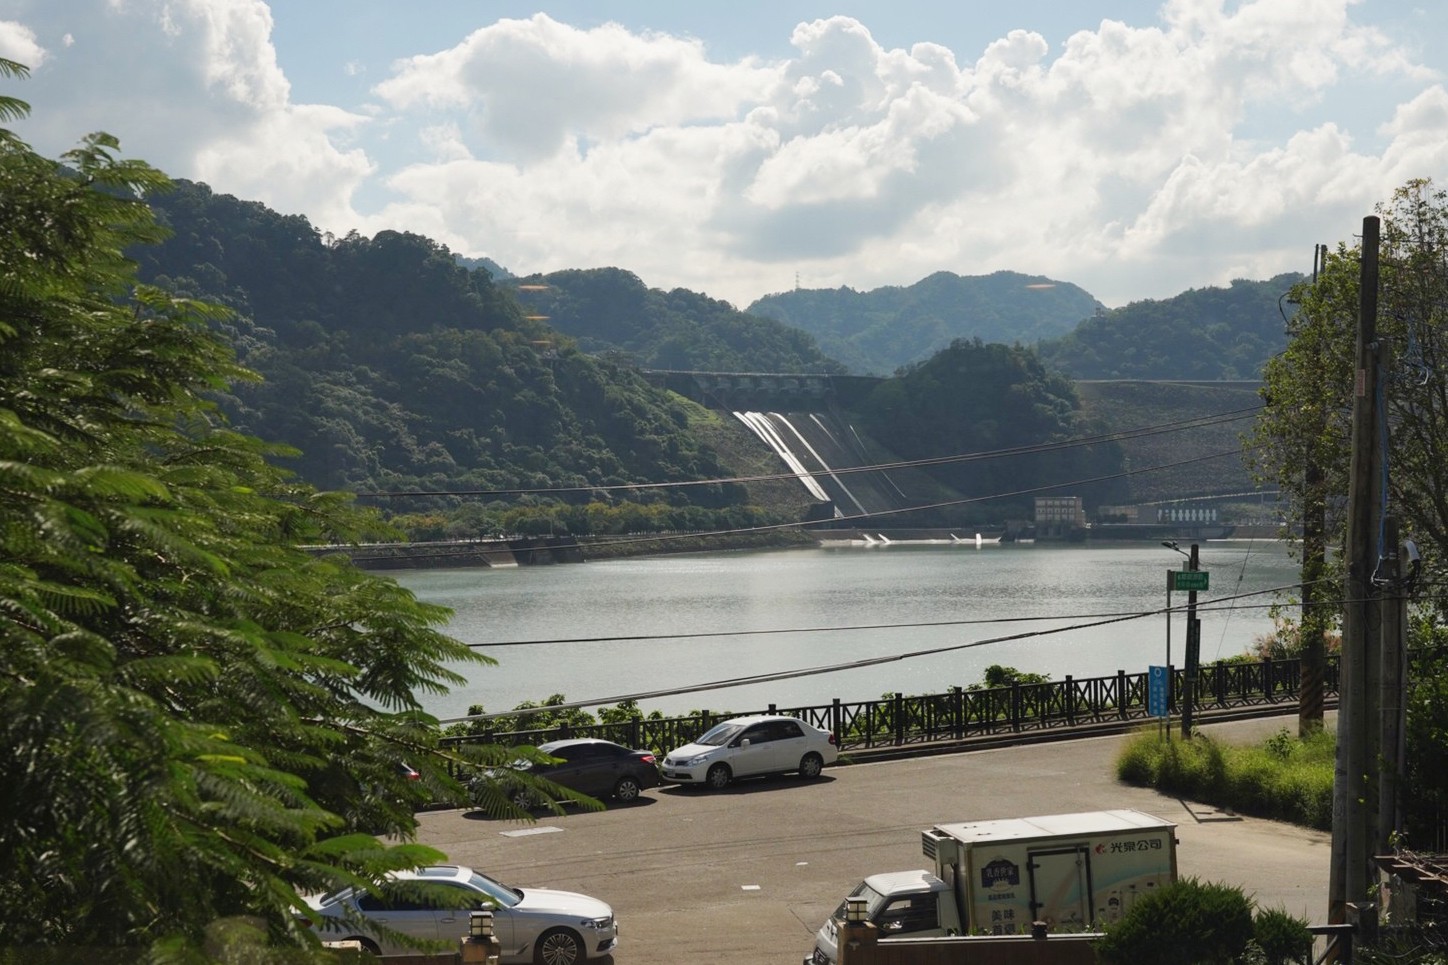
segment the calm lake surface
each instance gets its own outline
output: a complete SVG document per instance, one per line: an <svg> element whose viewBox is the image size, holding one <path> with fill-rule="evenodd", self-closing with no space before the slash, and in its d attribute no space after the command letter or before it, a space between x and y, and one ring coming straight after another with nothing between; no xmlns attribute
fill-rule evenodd
<svg viewBox="0 0 1448 965"><path fill-rule="evenodd" d="M499 661L496 667L465 667L470 682L445 696L425 698L428 711L443 719L464 716L472 704L496 713L557 694L607 705L638 694L641 708L670 715L696 709L739 711L873 699L890 692L933 693L978 682L992 663L1045 674L1055 680L1142 671L1167 659L1166 569L1180 569L1185 558L1156 543L1091 545L897 544L881 547L847 547L690 555L535 567L406 571L393 576L421 598L455 610L446 631ZM1298 569L1284 545L1270 540L1201 543L1201 568L1210 572L1210 591L1198 593L1203 662L1244 652L1273 626L1267 607L1297 596ZM1186 617L1179 612L1170 621L1172 664L1183 664ZM816 674L724 687L709 686L751 676L818 670ZM1092 627L1081 626L1127 613L1151 615ZM879 658L897 658L873 665L833 669ZM1183 608L1187 594L1178 591L1171 603Z"/></svg>

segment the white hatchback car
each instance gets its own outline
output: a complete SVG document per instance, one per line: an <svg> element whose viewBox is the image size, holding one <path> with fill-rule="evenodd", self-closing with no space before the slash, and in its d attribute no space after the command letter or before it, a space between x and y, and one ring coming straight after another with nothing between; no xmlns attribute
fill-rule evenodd
<svg viewBox="0 0 1448 965"><path fill-rule="evenodd" d="M355 939L375 955L417 953L416 949L399 941L400 936L451 943L455 952L458 940L469 933L471 910L492 910L495 935L502 947L501 962L546 965L572 965L610 954L617 947L618 927L611 907L600 900L572 892L510 887L468 867L439 865L391 874L393 885L378 895L349 888L307 901L322 918L321 936L324 941Z"/></svg>
<svg viewBox="0 0 1448 965"><path fill-rule="evenodd" d="M797 772L805 779L817 778L825 766L834 764L839 757L834 735L792 717L760 715L727 720L716 725L694 742L670 752L661 765L661 775L666 782L701 785L720 790L738 777Z"/></svg>

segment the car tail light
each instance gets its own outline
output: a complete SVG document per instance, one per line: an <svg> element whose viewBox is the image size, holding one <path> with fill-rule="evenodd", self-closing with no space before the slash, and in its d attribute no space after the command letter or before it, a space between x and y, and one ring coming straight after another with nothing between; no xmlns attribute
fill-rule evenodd
<svg viewBox="0 0 1448 965"><path fill-rule="evenodd" d="M642 763L649 764L656 764L656 758L652 753L639 754L639 759Z"/></svg>
<svg viewBox="0 0 1448 965"><path fill-rule="evenodd" d="M837 743L835 735L831 732L828 736L828 743L832 746L836 745Z"/></svg>

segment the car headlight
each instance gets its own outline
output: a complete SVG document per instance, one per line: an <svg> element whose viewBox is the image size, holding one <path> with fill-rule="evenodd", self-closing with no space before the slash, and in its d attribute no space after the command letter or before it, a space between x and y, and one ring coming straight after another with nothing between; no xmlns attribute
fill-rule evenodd
<svg viewBox="0 0 1448 965"><path fill-rule="evenodd" d="M613 920L611 916L599 917L601 918L586 919L580 922L581 927L597 930L603 930L609 928L612 924Z"/></svg>
<svg viewBox="0 0 1448 965"><path fill-rule="evenodd" d="M686 766L692 767L706 762L710 757L712 752L698 755L690 759L686 762Z"/></svg>

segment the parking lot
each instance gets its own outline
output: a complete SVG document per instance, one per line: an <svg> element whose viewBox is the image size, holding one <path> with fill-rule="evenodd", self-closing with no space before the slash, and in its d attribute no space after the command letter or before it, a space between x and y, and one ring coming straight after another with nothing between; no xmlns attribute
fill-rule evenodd
<svg viewBox="0 0 1448 965"><path fill-rule="evenodd" d="M649 791L636 803L593 813L541 814L535 823L491 820L470 812L446 811L421 814L420 840L509 884L577 890L612 903L621 925L619 965L670 965L686 961L798 963L811 945L814 932L853 884L868 873L924 867L919 831L940 822L1135 807L1178 823L1180 875L1240 886L1263 907L1279 907L1316 923L1326 920L1330 836L1273 822L1235 816L1116 782L1111 766L1123 737L1099 737L832 768L810 783L793 776L740 781L719 792L669 787ZM1250 741L1295 724L1294 716L1209 725L1206 729L1228 740Z"/></svg>

